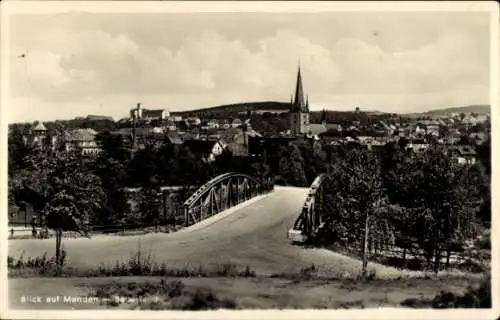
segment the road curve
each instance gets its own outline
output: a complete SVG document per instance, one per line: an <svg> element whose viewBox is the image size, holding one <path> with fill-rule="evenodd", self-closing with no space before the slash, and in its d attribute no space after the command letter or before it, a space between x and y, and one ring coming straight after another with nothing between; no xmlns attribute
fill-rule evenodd
<svg viewBox="0 0 500 320"><path fill-rule="evenodd" d="M337 274L346 270L358 269L359 262L321 249L307 249L292 245L286 236L288 230L293 224L299 213L308 192L307 188L277 187L274 191L259 200L247 205L243 204L231 213L202 227L170 234L159 233L136 236L95 236L90 239L83 238L75 239L64 239L63 244L68 254L68 262L75 266L96 266L101 263L114 264L116 260L127 260L132 252L136 251L140 245L142 252L151 251L154 259L158 263L165 262L169 265L178 267L186 265L208 265L230 262L243 267L248 265L259 274L270 274L284 272L294 272L313 263L325 271L329 269ZM24 258L40 256L45 252L49 255L53 255L55 250L55 239L30 239L28 240L9 240L9 255L17 258L24 251Z"/></svg>

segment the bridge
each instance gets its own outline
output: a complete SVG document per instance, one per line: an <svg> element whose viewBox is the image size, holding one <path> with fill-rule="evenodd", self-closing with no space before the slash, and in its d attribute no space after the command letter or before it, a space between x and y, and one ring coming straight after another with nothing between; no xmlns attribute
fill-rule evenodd
<svg viewBox="0 0 500 320"><path fill-rule="evenodd" d="M285 272L297 272L314 264L326 272L338 273L341 267L350 270L359 270L360 261L335 254L325 249L311 249L293 245L286 235L289 229L300 231L303 236L317 229L321 222L318 201L314 195L321 197L322 183L326 177L318 177L311 188L286 187L278 186L274 188L254 177L238 173L227 173L212 179L192 194L184 203L184 214L188 216L186 225L192 225L211 217L215 218L199 228L185 228L183 232L161 233L152 233L141 235L132 235L124 237L111 235L94 235L90 239L84 238L62 240L72 265L76 267L94 267L101 263L114 265L117 261L128 261L132 252L140 247L144 254L150 252L157 263L165 262L169 267L206 266L229 262L240 267L249 266L259 274L267 275ZM42 256L45 252L50 256L54 254L54 239L49 239L9 240L9 256L18 257L24 252L24 257ZM232 211L218 219L216 215L231 207ZM245 201L267 193L267 197L262 197L251 203Z"/></svg>
<svg viewBox="0 0 500 320"><path fill-rule="evenodd" d="M194 228L184 228L182 232L162 233L153 233L123 237L111 235L96 235L89 238L62 240L72 265L76 267L94 267L99 264L113 265L118 261L127 261L131 253L138 249L152 255L157 263L165 262L171 267L202 266L215 265L229 262L240 267L249 266L259 274L266 275L288 272L297 272L314 264L326 275L337 276L342 273L360 269L361 261L341 255L325 249L296 246L292 242L304 242L321 230L326 206L324 202L326 187L332 180L326 175L321 175L316 178L309 188L284 187L280 186L274 187L249 175L237 173L226 173L211 180L193 193L184 204L184 213L186 217L186 225L199 224ZM50 256L54 255L54 239L27 239L25 240L8 240L8 254L13 257L39 257L46 253ZM203 225L197 223L214 216L211 222ZM392 274L397 274L397 269L383 266ZM401 252L392 250L389 254L401 256ZM258 198L253 203L246 201L253 198ZM222 213L233 206L231 212ZM266 193L266 197L256 197Z"/></svg>
<svg viewBox="0 0 500 320"><path fill-rule="evenodd" d="M227 209L246 201L254 197L272 190L272 186L269 181L263 182L259 181L255 178L247 174L231 172L219 175L206 183L193 193L184 203L184 209L185 227L192 225L219 213Z"/></svg>

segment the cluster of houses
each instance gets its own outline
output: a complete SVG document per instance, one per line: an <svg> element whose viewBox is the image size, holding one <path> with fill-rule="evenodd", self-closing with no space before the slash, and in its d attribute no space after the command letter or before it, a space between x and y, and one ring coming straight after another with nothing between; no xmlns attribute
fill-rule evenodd
<svg viewBox="0 0 500 320"><path fill-rule="evenodd" d="M36 122L33 126L23 137L24 142L29 145L38 145L39 147L50 146L52 149L61 144L66 151L75 150L80 150L83 156L94 156L99 154L100 148L95 138L97 134L95 130L88 128L80 128L68 131L64 131L58 135L50 133L42 122Z"/></svg>
<svg viewBox="0 0 500 320"><path fill-rule="evenodd" d="M269 137L255 131L249 122L238 118L226 120L214 119L201 119L197 117L184 117L177 115L171 115L166 109L146 109L139 103L129 113L129 117L118 121L126 127L110 133L121 137L132 150L143 149L149 143L169 143L175 145L187 145L196 152L202 155L206 161L212 161L226 149L235 156L244 157L251 156L259 152L258 147L265 140L287 143L291 140L309 140L316 146L328 148L352 144L364 146L369 149L380 148L391 142L406 139L406 148L416 152L425 150L433 143L447 147L456 157L457 161L462 164L475 163L475 146L483 143L490 133L480 132L469 134L470 145L463 144L457 145L472 126L490 121L489 115L473 114L454 114L440 118L418 119L402 122L396 119L361 125L358 120L348 124L327 123L325 109L320 123L310 123L310 115L308 98L304 96L301 74L299 66L294 97L290 100L289 119L289 129L278 136ZM99 154L100 149L96 139L97 131L90 129L77 129L66 132L59 136L50 136L42 123L35 123L25 138L26 143L42 144L47 143L54 145L62 142L66 150L79 149L84 156L93 156ZM91 116L97 120L111 120L107 117Z"/></svg>
<svg viewBox="0 0 500 320"><path fill-rule="evenodd" d="M432 143L446 146L453 154L460 164L473 164L476 160L475 147L485 142L488 138L488 132L477 132L466 134L464 130L459 129L463 123L454 121L450 118L446 119L417 121L404 124L380 122L377 126L372 125L372 129L378 133L373 135L365 134L366 130L356 122L349 126L343 126L339 124L329 124L324 121L320 124L311 124L302 138L312 141L323 148L333 148L346 145L361 145L371 150L383 147L390 142L397 142L402 139L406 139L406 148L416 152L425 151ZM243 157L251 156L259 153L258 146L263 140L288 141L301 138L290 134L290 130L278 136L269 137L254 130L248 121L224 122L224 126L219 126L220 121L195 119L188 119L192 123L187 130L174 130L167 126L160 126L150 127L138 125L110 132L110 134L120 136L126 145L137 150L143 149L149 143L180 145L186 145L199 154L207 161L212 161L226 149L230 151L234 156ZM42 122L34 124L29 132L24 137L26 143L42 145L48 143L53 146L62 141L66 150L79 149L83 156L95 156L99 154L100 148L96 140L98 132L92 129L83 128L66 131L61 135L50 135ZM456 144L465 137L469 140L469 144ZM327 135L327 132L346 133L346 134ZM178 122L186 119L179 117ZM156 113L161 116L166 113Z"/></svg>

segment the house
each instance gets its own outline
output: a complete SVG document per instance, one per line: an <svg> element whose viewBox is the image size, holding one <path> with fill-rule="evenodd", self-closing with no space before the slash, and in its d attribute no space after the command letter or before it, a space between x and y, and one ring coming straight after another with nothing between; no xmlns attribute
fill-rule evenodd
<svg viewBox="0 0 500 320"><path fill-rule="evenodd" d="M171 118L169 118L166 123L165 125L165 129L168 131L175 131L177 130L177 126L175 122L176 121L171 120Z"/></svg>
<svg viewBox="0 0 500 320"><path fill-rule="evenodd" d="M152 110L144 109L142 113L142 117L141 120L151 121L152 120L158 120L162 121L166 119L168 117L168 113L166 110L162 109Z"/></svg>
<svg viewBox="0 0 500 320"><path fill-rule="evenodd" d="M490 115L488 114L479 114L475 116L477 123L482 123L486 122L490 120Z"/></svg>
<svg viewBox="0 0 500 320"><path fill-rule="evenodd" d="M479 120L473 115L469 113L470 114L464 115L466 116L462 119L462 123L470 125L475 125L479 123Z"/></svg>
<svg viewBox="0 0 500 320"><path fill-rule="evenodd" d="M185 119L186 123L188 126L189 127L196 126L200 126L201 124L201 119L198 117L189 117Z"/></svg>
<svg viewBox="0 0 500 320"><path fill-rule="evenodd" d="M80 150L82 155L87 156L94 156L98 154L101 150L95 138L97 134L96 130L90 129L76 129L70 131L65 134L65 149L68 151L78 149Z"/></svg>
<svg viewBox="0 0 500 320"><path fill-rule="evenodd" d="M438 124L431 124L426 126L426 133L429 134L436 135L436 132L438 136L439 134L439 130L440 128Z"/></svg>
<svg viewBox="0 0 500 320"><path fill-rule="evenodd" d="M182 116L175 115L173 116L169 116L168 119L169 120L177 123L182 121L183 120Z"/></svg>
<svg viewBox="0 0 500 320"><path fill-rule="evenodd" d="M414 132L417 134L425 134L425 130L423 126L419 125L417 125Z"/></svg>
<svg viewBox="0 0 500 320"><path fill-rule="evenodd" d="M171 144L174 145L182 145L184 142L180 135L178 133L172 132L170 132L166 134L166 141Z"/></svg>
<svg viewBox="0 0 500 320"><path fill-rule="evenodd" d="M474 133L471 133L469 136L471 139L476 145L480 145L486 141L487 139L487 134L483 132L478 132Z"/></svg>
<svg viewBox="0 0 500 320"><path fill-rule="evenodd" d="M220 125L218 126L221 127L226 130L230 128L231 126L231 125L228 120L222 120Z"/></svg>
<svg viewBox="0 0 500 320"><path fill-rule="evenodd" d="M411 150L414 152L421 152L426 150L429 148L429 144L423 140L418 139L414 139L409 141L406 147L407 150Z"/></svg>
<svg viewBox="0 0 500 320"><path fill-rule="evenodd" d="M393 133L395 129L394 129L385 122L386 121L380 120L379 123L382 127L382 131L383 129L384 133L389 134L393 134Z"/></svg>
<svg viewBox="0 0 500 320"><path fill-rule="evenodd" d="M450 147L450 153L453 158L456 159L457 163L461 165L472 165L476 163L476 154L475 150L473 146L461 145L459 146L454 146Z"/></svg>
<svg viewBox="0 0 500 320"><path fill-rule="evenodd" d="M191 149L192 152L201 157L204 161L209 162L214 161L216 157L220 155L227 148L227 144L223 141L219 140L215 142L213 141L201 140L184 140L184 145Z"/></svg>
<svg viewBox="0 0 500 320"><path fill-rule="evenodd" d="M235 120L234 118L231 124L231 127L234 128L236 128L242 125L243 123L240 119L236 118Z"/></svg>
<svg viewBox="0 0 500 320"><path fill-rule="evenodd" d="M219 128L219 124L217 120L216 119L212 119L207 122L207 127L210 129L215 129Z"/></svg>
<svg viewBox="0 0 500 320"><path fill-rule="evenodd" d="M239 130L234 134L230 137L225 136L225 140L228 144L228 150L231 151L234 156L241 157L246 157L250 155L250 151L249 142L251 138L263 137L262 135L254 130L249 126Z"/></svg>
<svg viewBox="0 0 500 320"><path fill-rule="evenodd" d="M28 133L23 136L24 143L28 145L42 147L48 136L48 131L43 123L41 122L36 121L29 130Z"/></svg>

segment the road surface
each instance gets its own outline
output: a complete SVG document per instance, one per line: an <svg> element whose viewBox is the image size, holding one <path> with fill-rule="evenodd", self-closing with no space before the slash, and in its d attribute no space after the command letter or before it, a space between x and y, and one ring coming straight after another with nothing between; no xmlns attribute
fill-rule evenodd
<svg viewBox="0 0 500 320"><path fill-rule="evenodd" d="M187 265L212 265L228 262L244 267L248 265L259 274L267 275L284 272L295 272L314 263L326 275L340 275L346 272L358 272L360 267L360 262L323 249L306 249L291 244L287 237L287 230L292 226L300 211L308 191L307 188L277 187L273 192L248 204L241 204L229 214L222 214L209 224L204 223L179 232L169 234L157 233L133 236L95 236L91 238L63 239L63 244L68 255L68 262L75 267L95 267L102 263L114 265L116 260L127 261L131 254L140 247L143 253L150 251L155 261L159 263L166 262L169 267L180 267ZM49 257L55 254L55 239L29 239L27 240L9 240L9 255L18 258L24 251L24 258L40 256L46 251Z"/></svg>

